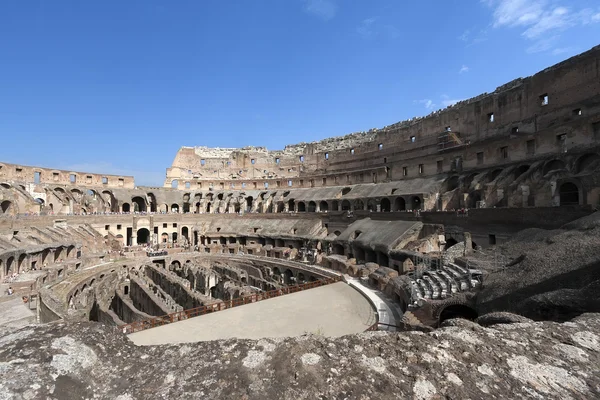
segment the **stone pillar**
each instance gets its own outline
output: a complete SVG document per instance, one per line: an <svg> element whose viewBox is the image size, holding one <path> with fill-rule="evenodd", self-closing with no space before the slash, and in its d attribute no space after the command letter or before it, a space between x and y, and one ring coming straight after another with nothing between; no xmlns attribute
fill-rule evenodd
<svg viewBox="0 0 600 400"><path fill-rule="evenodd" d="M528 205L528 200L530 193L530 189L528 185L523 185L521 186L522 200L522 207L527 207Z"/></svg>
<svg viewBox="0 0 600 400"><path fill-rule="evenodd" d="M465 255L470 254L473 252L472 241L472 237L470 233L471 232L464 232L464 246L465 248L464 253Z"/></svg>

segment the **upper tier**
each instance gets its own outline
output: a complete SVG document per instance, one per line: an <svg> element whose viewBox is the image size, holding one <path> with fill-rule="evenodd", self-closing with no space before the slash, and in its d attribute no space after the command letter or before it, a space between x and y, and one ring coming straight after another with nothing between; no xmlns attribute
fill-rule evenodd
<svg viewBox="0 0 600 400"><path fill-rule="evenodd" d="M479 146L488 151L489 143L545 133L559 128L564 131L565 124L572 126L575 118L581 116L587 119L598 116L598 107L600 96L600 45L590 50L546 69L530 77L517 79L499 87L492 93L486 93L434 112L425 117L407 120L386 127L313 142L288 145L282 150L270 151L263 147L227 148L181 147L167 172L164 186L182 189L200 189L226 181L247 181L253 186L258 181L257 188L270 181L317 177L318 185L325 178L325 185L335 184L335 178L345 177L346 173L358 175L364 173L382 175L388 180L399 180L411 175L426 176L448 171L444 168L457 156L468 158L467 150ZM485 155L486 163L499 155L490 153ZM349 179L355 183L359 179Z"/></svg>

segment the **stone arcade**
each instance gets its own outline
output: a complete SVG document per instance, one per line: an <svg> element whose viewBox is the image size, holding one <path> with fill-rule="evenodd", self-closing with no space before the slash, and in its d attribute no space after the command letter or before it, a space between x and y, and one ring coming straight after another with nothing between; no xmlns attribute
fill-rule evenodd
<svg viewBox="0 0 600 400"><path fill-rule="evenodd" d="M600 258L600 147L600 46L529 77L517 79L494 90L424 117L317 142L290 145L277 152L258 147L236 149L182 146L167 171L163 188L135 186L134 178L0 163L0 305L6 305L0 319L0 392L13 398L92 397L96 392L107 398L140 399L159 395L168 398L314 398L480 397L600 398L600 315ZM274 312L276 299L289 301L275 318L302 325L297 337L137 347L130 340L134 335L186 323L231 318L233 311L243 314L243 330L252 331L262 315ZM320 331L309 319L327 318L342 297L321 297L303 320L291 300L341 287L359 293L344 312L353 318L346 331ZM279 336L274 325L261 335Z"/></svg>

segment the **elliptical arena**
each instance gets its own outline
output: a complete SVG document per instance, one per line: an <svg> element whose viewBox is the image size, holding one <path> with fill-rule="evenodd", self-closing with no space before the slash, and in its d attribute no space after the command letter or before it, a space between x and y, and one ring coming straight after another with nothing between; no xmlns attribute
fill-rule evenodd
<svg viewBox="0 0 600 400"><path fill-rule="evenodd" d="M502 267L513 262L495 250L518 232L527 228L555 229L593 213L600 203L600 46L526 78L517 79L496 89L421 118L317 142L290 145L277 152L260 147L232 148L181 147L167 171L164 187L139 187L131 176L116 176L0 163L0 275L3 293L9 288L36 311L20 322L47 322L63 319L97 320L126 333L140 343L157 343L151 332L166 342L206 340L232 336L249 337L288 335L316 332L336 336L368 330L433 329L450 317L474 318L493 311L513 311L534 319L567 320L573 310L552 311L523 307L522 301L544 291L580 286L583 274L591 281L599 279L597 270L576 269L533 282L525 279L518 292L500 291L482 297L482 291L498 282Z"/></svg>

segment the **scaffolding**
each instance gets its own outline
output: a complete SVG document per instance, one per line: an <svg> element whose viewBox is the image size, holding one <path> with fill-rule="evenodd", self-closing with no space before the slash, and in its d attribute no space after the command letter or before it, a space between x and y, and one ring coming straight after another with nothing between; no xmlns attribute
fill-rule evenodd
<svg viewBox="0 0 600 400"><path fill-rule="evenodd" d="M463 147L468 145L468 142L462 139L460 132L452 132L449 128L447 130L441 133L438 137L438 151L444 151L449 149L453 149Z"/></svg>

